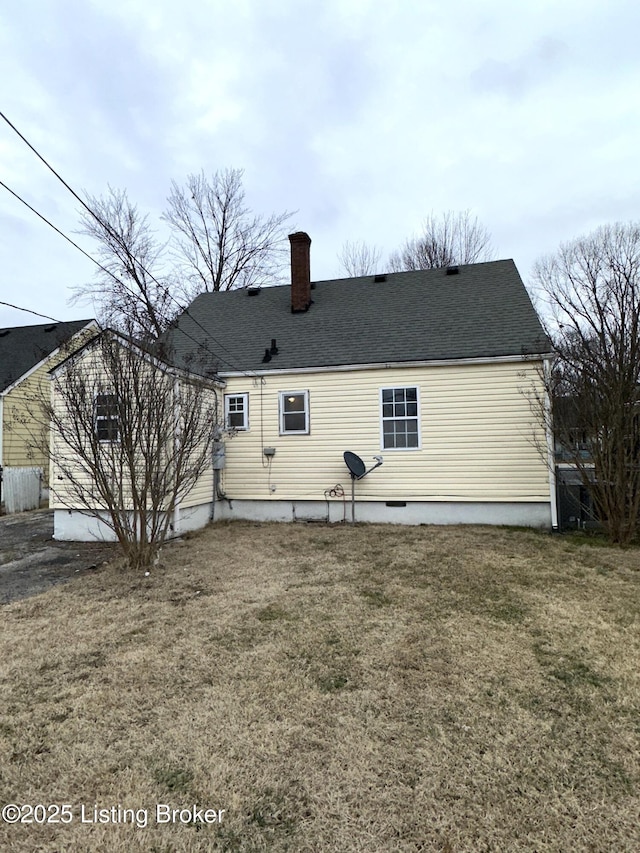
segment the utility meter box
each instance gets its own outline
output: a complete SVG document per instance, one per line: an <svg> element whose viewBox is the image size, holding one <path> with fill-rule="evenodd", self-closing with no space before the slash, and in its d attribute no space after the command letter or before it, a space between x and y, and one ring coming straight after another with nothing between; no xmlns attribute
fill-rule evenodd
<svg viewBox="0 0 640 853"><path fill-rule="evenodd" d="M225 466L225 445L223 441L217 440L213 442L212 458L213 464L213 470L223 470Z"/></svg>

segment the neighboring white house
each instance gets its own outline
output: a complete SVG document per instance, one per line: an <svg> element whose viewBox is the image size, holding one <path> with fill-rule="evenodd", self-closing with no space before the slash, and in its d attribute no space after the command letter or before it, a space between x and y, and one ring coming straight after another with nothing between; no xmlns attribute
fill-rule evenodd
<svg viewBox="0 0 640 853"><path fill-rule="evenodd" d="M213 517L216 483L212 462L213 443L219 429L222 384L216 379L202 377L170 364L165 359L111 330L105 330L50 371L52 402L50 448L50 503L54 510L54 538L70 540L115 539L139 540L139 530L146 530L153 542L205 526Z"/></svg>

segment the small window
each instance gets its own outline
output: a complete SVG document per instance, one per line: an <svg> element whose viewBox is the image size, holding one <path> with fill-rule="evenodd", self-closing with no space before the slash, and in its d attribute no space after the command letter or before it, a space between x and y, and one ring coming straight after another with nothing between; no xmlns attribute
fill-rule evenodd
<svg viewBox="0 0 640 853"><path fill-rule="evenodd" d="M308 391L298 391L296 392L280 392L280 434L309 434L309 398Z"/></svg>
<svg viewBox="0 0 640 853"><path fill-rule="evenodd" d="M233 395L225 395L225 424L227 429L245 430L249 430L248 409L248 393L244 393Z"/></svg>
<svg viewBox="0 0 640 853"><path fill-rule="evenodd" d="M95 422L96 434L98 441L105 442L113 442L119 440L119 426L118 403L116 394L97 394L95 400Z"/></svg>
<svg viewBox="0 0 640 853"><path fill-rule="evenodd" d="M420 448L419 427L419 404L418 389L415 387L381 388L382 449L416 449Z"/></svg>

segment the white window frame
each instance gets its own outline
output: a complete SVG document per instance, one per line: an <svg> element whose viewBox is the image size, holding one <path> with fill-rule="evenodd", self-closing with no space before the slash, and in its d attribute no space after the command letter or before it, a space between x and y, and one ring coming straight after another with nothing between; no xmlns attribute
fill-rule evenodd
<svg viewBox="0 0 640 853"><path fill-rule="evenodd" d="M380 446L383 451L396 452L414 452L421 449L421 419L420 390L418 385L388 385L379 389L380 423ZM417 446L405 447L385 446L384 424L389 421L393 421L414 419L413 415L409 416L398 416L384 417L383 394L386 391L406 391L415 389L416 395L417 414L415 416L417 423L417 431L418 441Z"/></svg>
<svg viewBox="0 0 640 853"><path fill-rule="evenodd" d="M241 393L230 393L224 395L224 421L226 429L232 429L240 431L249 431L249 395L246 391ZM230 410L230 405L231 399L236 399L241 398L243 407L242 411L243 415L243 426L231 426L229 422L229 415L232 414ZM237 411L232 413L237 414Z"/></svg>
<svg viewBox="0 0 640 853"><path fill-rule="evenodd" d="M118 410L118 399L116 394L111 392L101 392L94 395L94 426L96 438L99 443L118 443L120 440L120 420ZM99 424L115 421L116 425L116 433L115 437L110 437L100 438ZM116 415L98 415L98 407L109 405L108 403L99 403L100 398L110 398L116 410Z"/></svg>
<svg viewBox="0 0 640 853"><path fill-rule="evenodd" d="M310 433L309 390L297 390L295 391L279 391L279 435L305 435ZM285 429L285 401L287 397L293 397L295 396L302 396L304 401L305 428L301 430L297 430Z"/></svg>

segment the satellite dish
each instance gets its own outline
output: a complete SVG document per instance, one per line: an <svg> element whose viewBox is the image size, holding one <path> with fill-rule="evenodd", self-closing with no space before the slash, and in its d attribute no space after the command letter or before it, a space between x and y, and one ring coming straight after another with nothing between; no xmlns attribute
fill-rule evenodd
<svg viewBox="0 0 640 853"><path fill-rule="evenodd" d="M346 450L343 455L345 463L350 471L352 478L357 479L361 478L366 473L366 466L362 459L356 454Z"/></svg>

